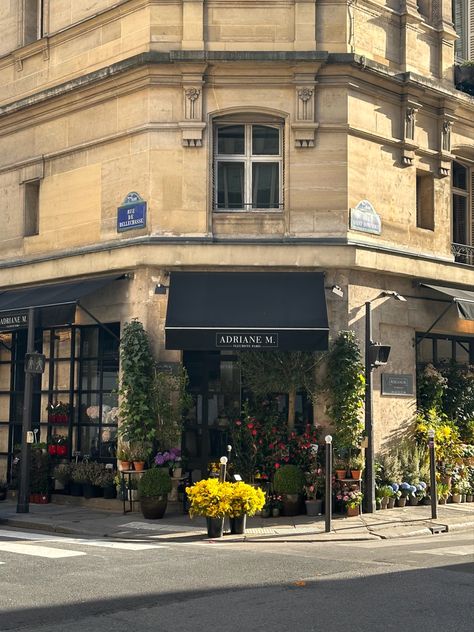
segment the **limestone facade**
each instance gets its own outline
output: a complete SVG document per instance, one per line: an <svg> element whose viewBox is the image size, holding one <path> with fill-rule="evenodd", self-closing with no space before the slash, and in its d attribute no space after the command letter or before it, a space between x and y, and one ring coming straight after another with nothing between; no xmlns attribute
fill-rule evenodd
<svg viewBox="0 0 474 632"><path fill-rule="evenodd" d="M0 14L0 185L3 219L0 234L0 286L1 290L115 272L131 274L115 295L95 296L85 303L105 323L138 317L150 332L160 359L179 362L182 353L164 350L165 295L155 295L154 288L172 270L324 270L328 286L340 284L345 298L327 295L331 334L350 326L364 339L364 303L373 300L374 338L393 345L386 373L416 374L415 334L429 330L445 304L421 300L430 293L413 284L420 279L466 289L474 287L473 249L474 99L453 88L454 33L450 0L164 0L45 0L41 3L21 0L7 3ZM260 124L279 131L277 206L270 208L217 208L217 131L221 123L245 125ZM413 414L417 398L381 395L379 369L373 378L377 447ZM459 262L453 254L452 165L455 160L468 168L471 212L466 214L465 241L470 256ZM146 227L118 233L117 209L132 190L148 202ZM380 235L351 228L351 209L367 199L381 219ZM458 319L454 308L434 328L433 333L474 337L474 322ZM30 183L38 183L38 231L27 231ZM379 297L382 290L395 290L407 297L406 304ZM78 312L76 323L93 322Z"/></svg>

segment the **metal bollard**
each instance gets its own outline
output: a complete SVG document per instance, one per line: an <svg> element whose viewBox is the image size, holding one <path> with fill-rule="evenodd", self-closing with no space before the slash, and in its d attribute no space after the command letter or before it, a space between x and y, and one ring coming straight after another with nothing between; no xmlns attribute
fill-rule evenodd
<svg viewBox="0 0 474 632"><path fill-rule="evenodd" d="M332 436L328 434L325 438L326 443L325 466L326 471L325 474L325 532L327 533L332 531Z"/></svg>

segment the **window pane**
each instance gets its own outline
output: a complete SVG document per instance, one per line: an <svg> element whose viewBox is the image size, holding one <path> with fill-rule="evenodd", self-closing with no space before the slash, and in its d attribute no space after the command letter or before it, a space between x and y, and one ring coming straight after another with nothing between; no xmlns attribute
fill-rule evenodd
<svg viewBox="0 0 474 632"><path fill-rule="evenodd" d="M437 339L437 362L450 361L453 357L453 343L451 339Z"/></svg>
<svg viewBox="0 0 474 632"><path fill-rule="evenodd" d="M255 155L277 155L280 153L279 148L279 142L280 134L279 129L265 126L254 125L252 128L252 153Z"/></svg>
<svg viewBox="0 0 474 632"><path fill-rule="evenodd" d="M467 168L457 162L453 162L453 187L460 189L467 190Z"/></svg>
<svg viewBox="0 0 474 632"><path fill-rule="evenodd" d="M434 358L433 351L433 340L430 338L424 338L421 342L418 347L419 357L419 362L426 363L433 362Z"/></svg>
<svg viewBox="0 0 474 632"><path fill-rule="evenodd" d="M219 162L218 166L217 201L217 208L226 209L239 209L243 208L244 200L244 164L237 162Z"/></svg>
<svg viewBox="0 0 474 632"><path fill-rule="evenodd" d="M467 244L467 198L459 195L453 195L453 242L459 244Z"/></svg>
<svg viewBox="0 0 474 632"><path fill-rule="evenodd" d="M244 125L235 125L233 126L227 126L218 128L218 154L233 154L244 155Z"/></svg>
<svg viewBox="0 0 474 632"><path fill-rule="evenodd" d="M455 344L455 349L456 357L455 359L457 364L469 364L469 356L470 358L469 349L469 343L465 341L457 341Z"/></svg>
<svg viewBox="0 0 474 632"><path fill-rule="evenodd" d="M98 349L99 331L97 327L90 327L92 328L87 328L82 331L82 338L83 348L82 350L83 356L94 357L98 357Z"/></svg>
<svg viewBox="0 0 474 632"><path fill-rule="evenodd" d="M252 204L253 208L279 208L279 163L252 163Z"/></svg>

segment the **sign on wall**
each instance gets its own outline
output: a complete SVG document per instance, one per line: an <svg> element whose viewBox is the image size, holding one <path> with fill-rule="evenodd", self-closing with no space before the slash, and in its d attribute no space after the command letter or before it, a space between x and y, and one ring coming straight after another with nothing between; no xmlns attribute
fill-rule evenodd
<svg viewBox="0 0 474 632"><path fill-rule="evenodd" d="M350 229L367 233L380 235L382 228L381 217L376 212L373 206L368 200L363 200L358 203L356 207L350 209Z"/></svg>
<svg viewBox="0 0 474 632"><path fill-rule="evenodd" d="M122 232L135 229L141 229L146 227L146 217L147 203L143 200L139 194L135 192L131 192L126 197L122 205L117 210L117 231Z"/></svg>
<svg viewBox="0 0 474 632"><path fill-rule="evenodd" d="M0 314L0 331L6 331L15 329L26 328L28 327L28 311L22 311L20 312L12 312L8 313Z"/></svg>
<svg viewBox="0 0 474 632"><path fill-rule="evenodd" d="M409 396L414 395L414 382L412 374L396 374L382 373L382 389L381 391L382 395Z"/></svg>
<svg viewBox="0 0 474 632"><path fill-rule="evenodd" d="M224 333L216 333L216 348L234 348L238 349L253 348L278 348L278 334L270 332L248 333Z"/></svg>

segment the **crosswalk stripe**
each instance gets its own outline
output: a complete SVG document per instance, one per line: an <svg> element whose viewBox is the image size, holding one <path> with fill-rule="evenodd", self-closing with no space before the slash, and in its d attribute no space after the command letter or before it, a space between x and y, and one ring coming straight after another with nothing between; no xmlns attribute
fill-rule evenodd
<svg viewBox="0 0 474 632"><path fill-rule="evenodd" d="M444 555L455 555L459 556L472 555L474 554L474 545L467 545L463 546L457 546L440 548L432 549L422 549L410 551L410 553L420 554L437 555L443 556Z"/></svg>
<svg viewBox="0 0 474 632"><path fill-rule="evenodd" d="M0 533L0 544L3 538L11 538L16 540L39 541L52 543L77 544L94 547L99 547L123 550L138 551L162 548L167 548L169 547L152 543L148 544L142 543L114 541L108 540L100 540L98 539L92 540L84 538L74 538L62 536L56 536L36 533L34 534L26 532L2 530Z"/></svg>
<svg viewBox="0 0 474 632"><path fill-rule="evenodd" d="M87 554L83 552L61 549L32 544L26 544L15 542L9 542L5 543L0 543L0 551L40 557L55 559L82 556Z"/></svg>

